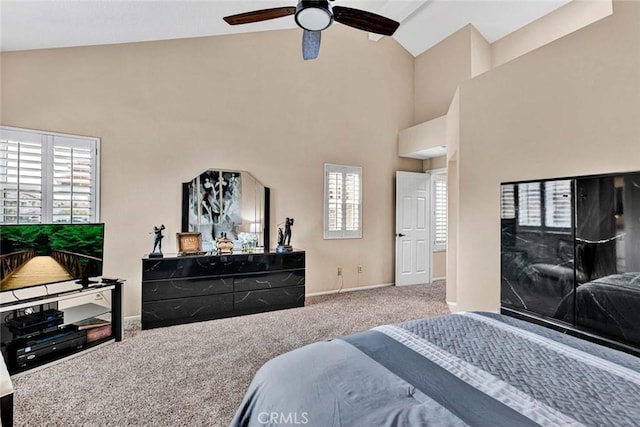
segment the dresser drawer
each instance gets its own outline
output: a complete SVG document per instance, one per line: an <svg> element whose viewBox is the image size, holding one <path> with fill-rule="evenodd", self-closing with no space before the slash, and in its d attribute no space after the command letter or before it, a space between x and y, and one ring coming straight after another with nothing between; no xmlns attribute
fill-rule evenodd
<svg viewBox="0 0 640 427"><path fill-rule="evenodd" d="M286 287L296 286L305 284L305 270L295 270L294 271L267 273L240 277L236 277L234 281L234 292Z"/></svg>
<svg viewBox="0 0 640 427"><path fill-rule="evenodd" d="M305 293L305 286L294 286L289 287L238 292L234 292L234 314L243 314L281 309L286 308L300 307L304 305Z"/></svg>
<svg viewBox="0 0 640 427"><path fill-rule="evenodd" d="M233 310L233 294L220 294L197 297L175 299L143 303L141 317L142 329L147 329L157 327L208 320L228 316Z"/></svg>
<svg viewBox="0 0 640 427"><path fill-rule="evenodd" d="M157 258L143 259L142 281L152 280L203 277L209 277L217 275L225 275L233 273L233 258L229 256L182 256L184 257L166 258Z"/></svg>
<svg viewBox="0 0 640 427"><path fill-rule="evenodd" d="M263 272L284 270L305 269L305 252L296 251L294 252L259 254L240 254L235 256L234 272L237 274L259 272Z"/></svg>
<svg viewBox="0 0 640 427"><path fill-rule="evenodd" d="M233 277L215 277L213 278L203 278L181 279L165 280L143 281L142 286L142 302L189 297L226 293L233 293Z"/></svg>

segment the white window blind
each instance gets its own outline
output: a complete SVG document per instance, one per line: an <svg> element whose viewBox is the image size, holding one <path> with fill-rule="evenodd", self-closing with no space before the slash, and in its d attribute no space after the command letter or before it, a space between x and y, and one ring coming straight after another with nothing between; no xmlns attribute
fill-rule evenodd
<svg viewBox="0 0 640 427"><path fill-rule="evenodd" d="M99 140L95 138L81 137L2 127L0 131L0 223L12 224L23 223L65 223L98 222L98 156Z"/></svg>
<svg viewBox="0 0 640 427"><path fill-rule="evenodd" d="M436 174L432 176L433 194L433 204L434 208L433 225L433 250L442 250L446 249L447 235L447 177L443 174Z"/></svg>
<svg viewBox="0 0 640 427"><path fill-rule="evenodd" d="M534 182L532 183L524 183L518 185L518 224L522 226L542 226L541 203L541 182Z"/></svg>
<svg viewBox="0 0 640 427"><path fill-rule="evenodd" d="M572 211L571 200L571 180L545 181L545 224L547 227L570 228Z"/></svg>
<svg viewBox="0 0 640 427"><path fill-rule="evenodd" d="M324 165L325 177L324 232L324 239L341 238L362 238L362 219L361 215L362 203L361 187L362 183L362 171L360 167L326 164Z"/></svg>
<svg viewBox="0 0 640 427"><path fill-rule="evenodd" d="M501 187L501 219L511 219L515 218L515 199L514 184L502 184Z"/></svg>

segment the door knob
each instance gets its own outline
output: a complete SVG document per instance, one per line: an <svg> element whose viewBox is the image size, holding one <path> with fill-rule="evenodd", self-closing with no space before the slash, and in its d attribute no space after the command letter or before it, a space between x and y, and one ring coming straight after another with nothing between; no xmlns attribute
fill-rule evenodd
<svg viewBox="0 0 640 427"><path fill-rule="evenodd" d="M405 235L406 234L399 233L398 232L397 237L404 237Z"/></svg>

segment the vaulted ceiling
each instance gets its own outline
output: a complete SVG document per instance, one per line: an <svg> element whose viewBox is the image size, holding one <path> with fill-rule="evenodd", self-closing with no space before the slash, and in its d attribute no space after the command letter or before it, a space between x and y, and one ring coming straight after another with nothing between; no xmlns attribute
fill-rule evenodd
<svg viewBox="0 0 640 427"><path fill-rule="evenodd" d="M295 5L297 0L263 1L225 0L162 0L158 1L66 0L31 1L0 0L1 50L7 51L148 41L295 28L293 15L259 23L231 26L222 21L222 17L252 10ZM370 11L393 19L401 23L393 38L413 55L417 56L467 24L472 23L490 43L497 40L565 4L571 0L337 0L334 4ZM369 34L372 40L379 39L375 34Z"/></svg>

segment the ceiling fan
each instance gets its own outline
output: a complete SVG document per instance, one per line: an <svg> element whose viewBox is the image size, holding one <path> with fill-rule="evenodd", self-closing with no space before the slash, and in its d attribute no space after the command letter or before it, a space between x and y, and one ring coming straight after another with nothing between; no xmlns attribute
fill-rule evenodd
<svg viewBox="0 0 640 427"><path fill-rule="evenodd" d="M295 14L296 24L304 30L302 44L303 58L307 60L317 58L319 52L321 36L321 31L327 28L335 21L354 28L383 35L391 36L399 26L398 22L376 14L362 10L338 6L331 6L328 0L299 0L297 7L282 7L252 11L224 17L224 21L231 25L251 23L273 19Z"/></svg>

